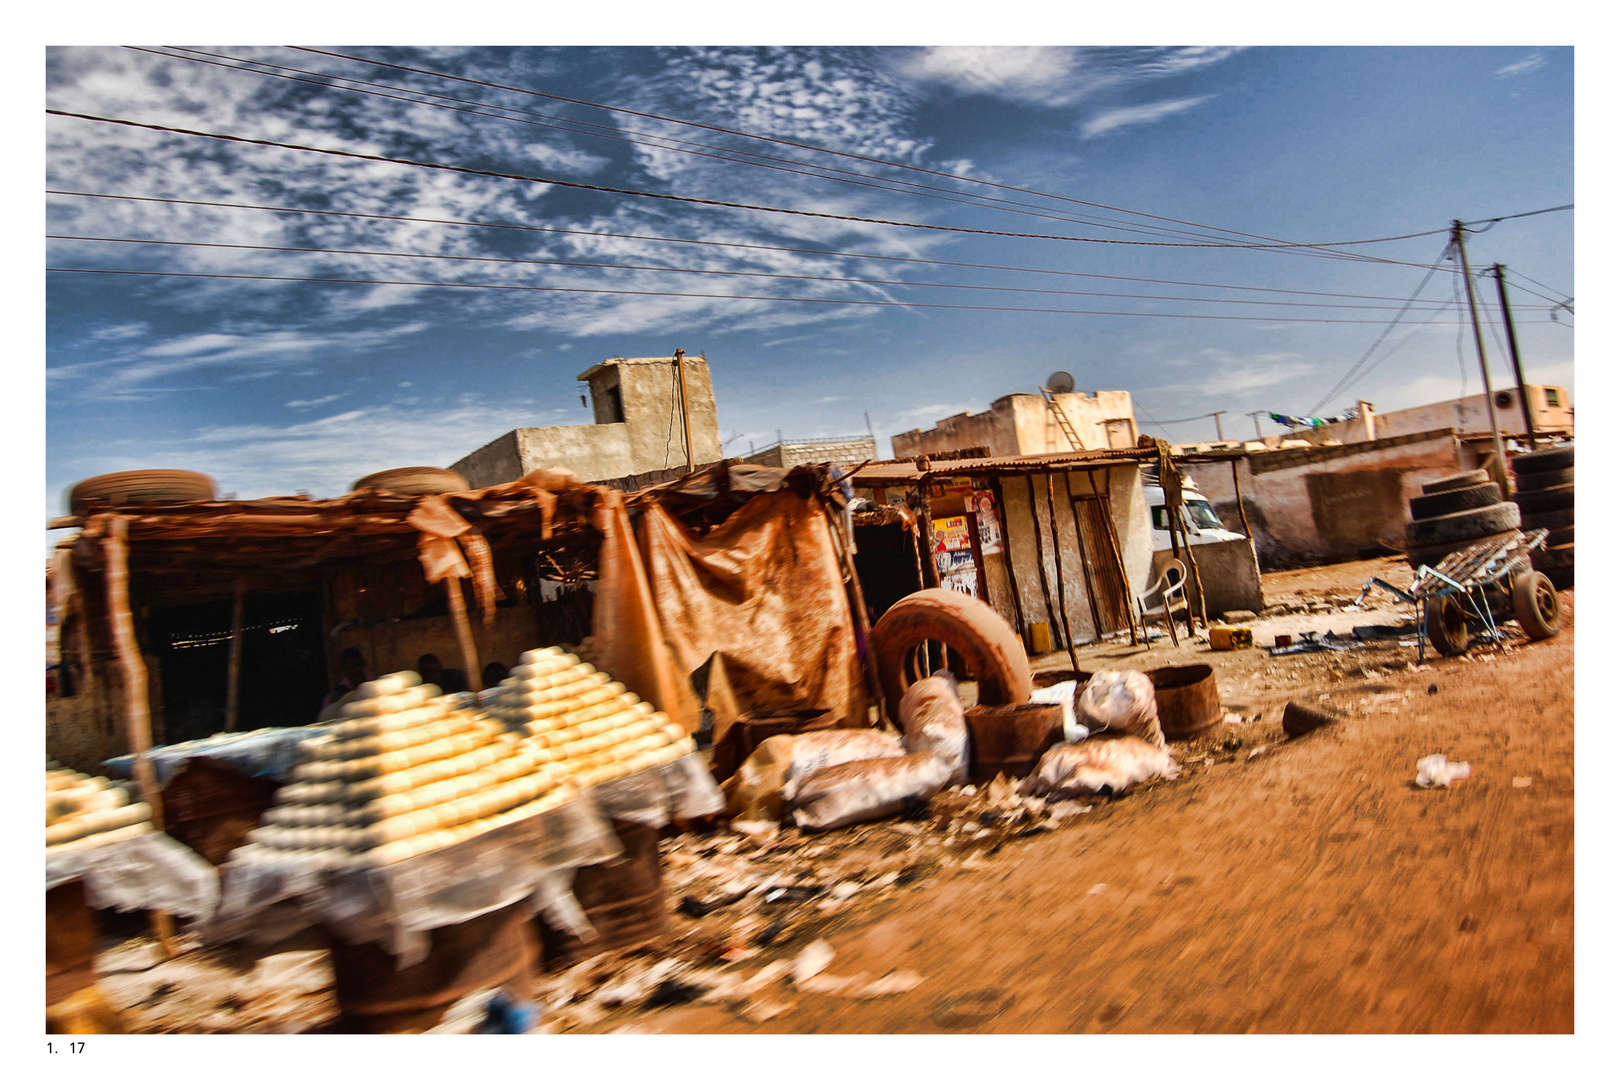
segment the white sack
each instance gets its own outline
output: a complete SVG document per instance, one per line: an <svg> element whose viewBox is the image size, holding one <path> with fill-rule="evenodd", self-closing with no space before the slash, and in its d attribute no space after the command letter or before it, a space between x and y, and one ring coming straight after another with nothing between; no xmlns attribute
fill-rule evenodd
<svg viewBox="0 0 1620 1080"><path fill-rule="evenodd" d="M950 766L949 784L959 784L967 781L969 762L969 734L955 678L947 673L937 673L910 686L899 701L899 723L904 735L905 750L910 754L935 753Z"/></svg>
<svg viewBox="0 0 1620 1080"><path fill-rule="evenodd" d="M931 799L948 781L952 766L935 754L908 754L903 757L851 762L822 769L788 782L781 792L784 802L793 808L793 821L802 828L825 829L884 818L902 812L908 806Z"/></svg>
<svg viewBox="0 0 1620 1080"><path fill-rule="evenodd" d="M1105 738L1094 738L1078 744L1066 744L1053 747L1042 756L1035 770L1020 788L1020 794L1064 797L1100 793L1118 795L1134 785L1158 777L1173 779L1179 774L1179 768L1165 749L1153 746L1134 735Z"/></svg>
<svg viewBox="0 0 1620 1080"><path fill-rule="evenodd" d="M1079 708L1082 716L1092 730L1107 728L1137 736L1154 746L1162 748L1166 745L1159 725L1155 691L1150 679L1144 672L1100 670L1094 674L1079 697Z"/></svg>

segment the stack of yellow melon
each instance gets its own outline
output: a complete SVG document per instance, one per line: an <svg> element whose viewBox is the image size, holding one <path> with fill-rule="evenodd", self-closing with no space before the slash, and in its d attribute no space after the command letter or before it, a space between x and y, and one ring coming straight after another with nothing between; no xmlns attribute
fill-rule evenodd
<svg viewBox="0 0 1620 1080"><path fill-rule="evenodd" d="M545 762L563 767L581 787L590 787L674 760L696 750L684 729L603 673L557 647L525 652L489 709L513 728L529 732L527 741Z"/></svg>
<svg viewBox="0 0 1620 1080"><path fill-rule="evenodd" d="M130 802L127 788L117 782L64 769L46 771L47 816L46 835L47 854L100 846L152 831L150 806L143 802Z"/></svg>
<svg viewBox="0 0 1620 1080"><path fill-rule="evenodd" d="M472 709L460 708L413 672L404 670L364 684L328 733L302 742L303 759L240 853L248 861L291 857L311 860L317 865L385 865L464 840L559 805L577 791L564 768L547 762L537 747Z"/></svg>

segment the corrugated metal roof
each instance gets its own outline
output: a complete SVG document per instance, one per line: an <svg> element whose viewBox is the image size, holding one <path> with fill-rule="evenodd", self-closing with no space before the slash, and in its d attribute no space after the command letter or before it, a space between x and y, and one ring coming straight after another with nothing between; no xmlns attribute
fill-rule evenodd
<svg viewBox="0 0 1620 1080"><path fill-rule="evenodd" d="M1050 454L992 457L930 462L929 472L930 476L984 473L1013 473L1063 470L1090 467L1096 468L1158 460L1154 449L1128 448ZM858 484L892 482L915 482L921 474L913 462L881 462L866 466L855 473L851 481Z"/></svg>

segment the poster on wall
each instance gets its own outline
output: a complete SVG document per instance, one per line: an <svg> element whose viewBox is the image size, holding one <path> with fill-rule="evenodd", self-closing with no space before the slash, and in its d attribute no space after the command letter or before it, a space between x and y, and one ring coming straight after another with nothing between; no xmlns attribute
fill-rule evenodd
<svg viewBox="0 0 1620 1080"><path fill-rule="evenodd" d="M951 574L974 569L971 537L969 533L969 519L965 514L935 519L933 523L933 552L938 572L942 579Z"/></svg>
<svg viewBox="0 0 1620 1080"><path fill-rule="evenodd" d="M978 488L972 494L970 510L977 520L980 540L980 549L983 554L998 554L1002 552L1002 538L999 522L997 518L993 492Z"/></svg>
<svg viewBox="0 0 1620 1080"><path fill-rule="evenodd" d="M965 569L941 575L941 585L945 588L978 598L978 578L976 570L970 565Z"/></svg>

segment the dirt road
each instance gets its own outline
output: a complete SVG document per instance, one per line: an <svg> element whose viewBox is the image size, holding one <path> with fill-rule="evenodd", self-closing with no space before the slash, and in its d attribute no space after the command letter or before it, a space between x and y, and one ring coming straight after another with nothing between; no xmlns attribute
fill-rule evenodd
<svg viewBox="0 0 1620 1080"><path fill-rule="evenodd" d="M1091 649L1081 662L1147 667L1178 662L1216 662L1224 700L1257 709L1263 718L1192 746L1182 778L1100 807L1072 828L1009 845L977 869L956 868L867 911L825 936L836 951L831 974L912 969L925 980L907 993L864 1001L799 992L789 1012L757 1024L717 1006L688 1006L640 1016L632 1030L699 1032L1571 1032L1574 1024L1573 592L1564 592L1565 632L1498 653L1477 646L1469 659L1431 659L1427 670L1408 670L1415 651L1390 643L1344 653L1273 658L1261 651L1212 655L1202 646ZM1385 562L1268 576L1267 596L1353 594L1371 572L1392 572ZM1278 725L1285 700L1323 697L1354 718L1290 742ZM1471 764L1473 775L1441 790L1414 784L1416 759L1436 752ZM1056 655L1041 666L1069 666Z"/></svg>

